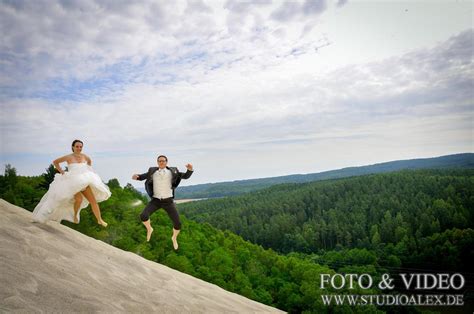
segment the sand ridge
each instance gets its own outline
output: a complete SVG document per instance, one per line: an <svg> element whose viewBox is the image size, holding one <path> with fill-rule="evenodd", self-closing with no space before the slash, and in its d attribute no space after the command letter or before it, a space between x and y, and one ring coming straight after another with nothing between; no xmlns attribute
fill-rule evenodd
<svg viewBox="0 0 474 314"><path fill-rule="evenodd" d="M159 264L147 260L135 254L118 249L101 241L96 240L55 222L42 223L33 223L30 212L0 199L0 311L55 312L139 312L180 313L186 312L201 313L267 313L281 311L227 291L217 286Z"/></svg>

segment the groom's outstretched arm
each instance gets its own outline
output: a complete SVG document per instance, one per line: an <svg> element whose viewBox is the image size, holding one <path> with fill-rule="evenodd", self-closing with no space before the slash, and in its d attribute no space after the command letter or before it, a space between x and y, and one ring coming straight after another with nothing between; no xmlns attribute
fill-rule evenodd
<svg viewBox="0 0 474 314"><path fill-rule="evenodd" d="M187 179L192 176L194 169L193 171L193 167L192 164L188 163L189 164L186 164L187 171L185 173L179 172L181 178L183 179Z"/></svg>
<svg viewBox="0 0 474 314"><path fill-rule="evenodd" d="M134 180L138 180L140 181L145 180L147 176L147 171L146 173L140 174L136 174L132 175L132 179Z"/></svg>

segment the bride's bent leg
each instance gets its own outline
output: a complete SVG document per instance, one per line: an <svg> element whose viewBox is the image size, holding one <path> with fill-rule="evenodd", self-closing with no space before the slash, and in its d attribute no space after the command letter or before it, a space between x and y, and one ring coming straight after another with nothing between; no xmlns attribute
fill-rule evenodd
<svg viewBox="0 0 474 314"><path fill-rule="evenodd" d="M83 199L83 197L81 193L79 191L78 193L74 195L74 223L78 224L78 212Z"/></svg>
<svg viewBox="0 0 474 314"><path fill-rule="evenodd" d="M106 222L102 220L99 206L91 189L89 185L85 190L81 192L84 195L91 205L92 210L99 224L105 227L108 226Z"/></svg>

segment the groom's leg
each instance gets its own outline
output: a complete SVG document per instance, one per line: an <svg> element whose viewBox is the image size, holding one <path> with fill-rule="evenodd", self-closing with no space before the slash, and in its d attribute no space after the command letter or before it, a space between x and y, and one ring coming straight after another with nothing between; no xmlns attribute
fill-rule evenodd
<svg viewBox="0 0 474 314"><path fill-rule="evenodd" d="M178 248L177 237L180 231L181 227L181 223L179 217L178 210L177 212L176 206L173 200L169 203L163 204L162 208L163 207L172 221L173 221L173 234L171 239L173 244L174 249L177 250Z"/></svg>
<svg viewBox="0 0 474 314"><path fill-rule="evenodd" d="M174 201L169 202L171 203L162 203L162 206L165 210L172 221L175 230L180 230L181 228L181 224L178 212L175 205Z"/></svg>
<svg viewBox="0 0 474 314"><path fill-rule="evenodd" d="M154 213L159 207L159 202L156 198L152 198L151 200L144 209L140 215L141 222L148 221L152 213Z"/></svg>
<svg viewBox="0 0 474 314"><path fill-rule="evenodd" d="M152 199L145 208L140 215L140 218L145 226L147 230L147 242L149 242L152 234L153 232L153 228L151 227L150 216L152 213L156 211L159 207L159 202L157 199L153 198Z"/></svg>

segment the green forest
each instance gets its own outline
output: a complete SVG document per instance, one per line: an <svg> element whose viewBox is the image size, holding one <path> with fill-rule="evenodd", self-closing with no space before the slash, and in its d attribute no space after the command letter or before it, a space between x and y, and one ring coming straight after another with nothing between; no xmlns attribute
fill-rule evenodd
<svg viewBox="0 0 474 314"><path fill-rule="evenodd" d="M473 250L474 244L473 211L474 170L416 170L307 183L278 185L259 191L238 196L179 204L183 226L179 239L180 249L174 252L170 240L172 224L164 211L159 211L151 217L155 230L150 243L145 242L146 232L138 217L148 199L129 184L122 188L115 178L107 183L112 192L112 198L100 204L104 220L109 223L109 228L98 227L89 207L81 211L81 223L77 225L67 222L63 224L102 241L218 285L228 290L292 313L395 312L397 308L383 307L371 307L327 306L322 304L321 295L329 293L376 294L377 290L320 290L320 274L349 273L369 273L376 278L383 273L393 274L403 271L435 270L469 272L468 261L474 260ZM54 175L54 169L50 166L42 176L26 177L17 175L15 168L7 164L4 175L0 177L0 197L16 205L32 210L45 192ZM418 313L424 309L407 307L406 312Z"/></svg>
<svg viewBox="0 0 474 314"><path fill-rule="evenodd" d="M317 260L332 250L341 251L355 248L371 250L384 257L384 265L395 267L403 265L421 267L430 264L430 268L454 270L468 270L467 260L474 260L473 251L469 248L474 246L473 230L474 224L474 169L460 169L456 170L406 170L392 173L371 175L309 183L277 185L267 189L230 198L193 202L181 205L181 213L198 222L207 222L219 229L231 231L252 242L282 253L297 252L318 255ZM437 261L435 265L431 265L433 260Z"/></svg>

